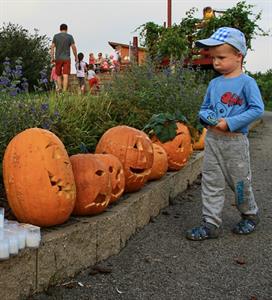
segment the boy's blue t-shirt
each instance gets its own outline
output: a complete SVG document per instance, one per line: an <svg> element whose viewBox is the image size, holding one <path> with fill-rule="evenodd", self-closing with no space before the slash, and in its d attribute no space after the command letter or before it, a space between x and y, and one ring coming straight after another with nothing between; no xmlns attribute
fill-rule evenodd
<svg viewBox="0 0 272 300"><path fill-rule="evenodd" d="M202 105L199 114L200 119L205 120L212 120L208 124L212 125L216 124L217 119L224 118L228 125L230 131L235 132L240 132L244 134L248 133L248 125L262 115L264 111L264 104L259 89L255 80L251 77L245 74L241 74L240 76L233 78L225 78L224 76L220 76L212 80L209 85Z"/></svg>

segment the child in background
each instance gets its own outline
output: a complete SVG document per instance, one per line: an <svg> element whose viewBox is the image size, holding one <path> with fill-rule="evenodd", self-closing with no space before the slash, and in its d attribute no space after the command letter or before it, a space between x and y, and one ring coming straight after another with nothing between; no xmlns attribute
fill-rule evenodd
<svg viewBox="0 0 272 300"><path fill-rule="evenodd" d="M95 59L94 53L90 53L89 56L89 64L91 64L95 65L96 61L96 57Z"/></svg>
<svg viewBox="0 0 272 300"><path fill-rule="evenodd" d="M202 224L187 231L186 237L191 240L199 241L211 238L218 238L222 220L222 214L225 198L225 183L227 183L235 194L236 206L241 216L241 220L233 227L232 232L236 234L244 235L252 233L259 222L259 210L253 194L250 165L249 144L247 136L249 124L261 116L264 111L264 106L260 92L255 80L251 77L243 73L242 68L243 60L247 52L245 35L237 29L228 27L221 27L210 38L196 41L196 46L203 48L208 48L213 61L214 69L222 75L213 79L209 84L204 100L199 113L200 121L208 128L205 140L204 160L202 170Z"/></svg>
<svg viewBox="0 0 272 300"><path fill-rule="evenodd" d="M57 79L58 77L56 73L56 69L55 60L52 61L52 66L50 78L50 81L54 83L55 90L58 91L58 86Z"/></svg>
<svg viewBox="0 0 272 300"><path fill-rule="evenodd" d="M97 77L95 72L94 69L94 65L92 64L91 63L88 67L88 80L90 88L90 92L93 94L97 94L96 93L99 89L99 84L98 77Z"/></svg>
<svg viewBox="0 0 272 300"><path fill-rule="evenodd" d="M78 53L78 60L76 63L76 75L78 79L80 89L80 93L83 94L85 93L85 74L86 74L88 70L87 68L88 64L87 63L83 61L84 56L83 53Z"/></svg>
<svg viewBox="0 0 272 300"><path fill-rule="evenodd" d="M94 55L94 53L90 53L89 56L89 65L92 64L93 64L94 68L94 72L96 68L96 59Z"/></svg>

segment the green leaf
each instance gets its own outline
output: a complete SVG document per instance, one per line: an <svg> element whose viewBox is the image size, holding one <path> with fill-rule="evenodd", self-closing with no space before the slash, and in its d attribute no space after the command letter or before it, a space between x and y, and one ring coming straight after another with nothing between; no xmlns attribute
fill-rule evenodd
<svg viewBox="0 0 272 300"><path fill-rule="evenodd" d="M178 112L176 114L176 120L187 124L189 123L187 119L182 113Z"/></svg>
<svg viewBox="0 0 272 300"><path fill-rule="evenodd" d="M161 142L166 142L175 138L176 134L177 125L175 123L171 123L167 125L169 126L164 126L160 127L158 132L155 131L156 135Z"/></svg>

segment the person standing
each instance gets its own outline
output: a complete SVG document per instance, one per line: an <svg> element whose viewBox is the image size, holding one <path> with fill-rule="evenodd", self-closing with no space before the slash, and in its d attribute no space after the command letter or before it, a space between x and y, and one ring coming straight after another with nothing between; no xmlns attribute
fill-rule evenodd
<svg viewBox="0 0 272 300"><path fill-rule="evenodd" d="M97 76L94 70L94 66L93 64L89 64L88 67L88 80L90 89L90 93L92 94L96 94L99 90L99 81Z"/></svg>
<svg viewBox="0 0 272 300"><path fill-rule="evenodd" d="M84 56L83 53L80 52L78 55L78 60L76 63L76 73L79 84L80 89L80 93L83 94L85 93L85 74L86 74L88 70L87 68L88 64L84 61L83 60Z"/></svg>
<svg viewBox="0 0 272 300"><path fill-rule="evenodd" d="M70 48L71 46L75 59L76 63L78 61L77 54L77 49L74 40L73 36L67 33L68 27L66 24L60 24L60 33L54 35L53 40L51 46L51 61L56 61L56 73L58 77L57 79L59 91L67 91L68 87L68 80L71 69Z"/></svg>
<svg viewBox="0 0 272 300"><path fill-rule="evenodd" d="M202 215L203 221L201 225L188 230L186 234L187 239L198 241L218 237L222 221L222 214L225 198L225 188L226 182L235 194L236 206L242 218L232 229L232 233L243 235L252 233L255 229L260 220L258 207L254 197L251 176L248 135L248 126L264 113L264 104L256 81L251 77L243 73L242 66L247 51L245 35L236 28L221 27L209 38L196 41L196 47L208 48L213 61L214 70L222 74L210 82L202 105L200 109L199 116L201 123L208 128L205 140L204 158L202 172Z"/></svg>
<svg viewBox="0 0 272 300"><path fill-rule="evenodd" d="M52 62L52 67L50 77L50 81L54 83L55 92L56 91L58 91L58 86L57 79L58 77L56 73L56 68L55 61Z"/></svg>

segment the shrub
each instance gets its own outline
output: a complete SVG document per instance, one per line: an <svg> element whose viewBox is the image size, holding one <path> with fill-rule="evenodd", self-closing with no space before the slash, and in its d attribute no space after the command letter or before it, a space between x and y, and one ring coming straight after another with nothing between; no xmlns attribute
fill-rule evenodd
<svg viewBox="0 0 272 300"><path fill-rule="evenodd" d="M40 78L40 71L49 68L50 64L49 45L49 38L44 35L39 35L36 29L34 34L30 34L28 30L24 29L23 27L16 24L9 23L0 28L0 63L4 62L5 58L8 57L13 63L17 60L19 56L21 57L22 65L24 72L24 76L28 81L30 90L34 90L34 85L37 85L37 79ZM0 75L3 71L5 66L0 65Z"/></svg>
<svg viewBox="0 0 272 300"><path fill-rule="evenodd" d="M16 60L14 65L11 64L10 60L7 56L3 63L3 71L1 76L0 77L0 92L3 97L4 94L8 94L11 96L15 96L20 93L24 93L28 92L28 83L25 77L23 77L22 62L21 58L20 57Z"/></svg>
<svg viewBox="0 0 272 300"><path fill-rule="evenodd" d="M251 76L256 80L261 92L266 108L267 109L272 110L272 97L271 93L272 79L272 69L270 69L265 72L265 73L258 72L253 74L251 73L248 74Z"/></svg>
<svg viewBox="0 0 272 300"><path fill-rule="evenodd" d="M204 75L200 71L186 68L183 68L180 62L177 62L170 67L159 71L150 63L140 66L134 65L122 73L116 75L112 82L105 86L105 89L112 102L113 108L116 109L115 116L116 122L125 122L129 125L141 129L153 114L164 113L168 112L173 114L180 113L186 116L190 124L195 125L199 122L197 117L199 108L203 100L207 85L204 79Z"/></svg>

